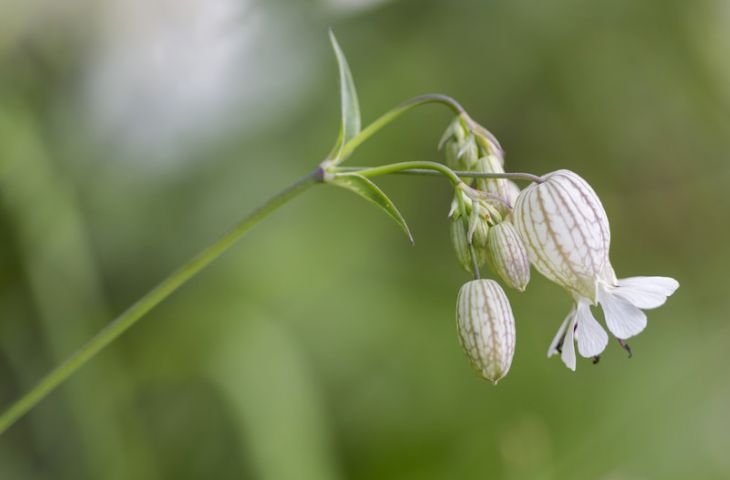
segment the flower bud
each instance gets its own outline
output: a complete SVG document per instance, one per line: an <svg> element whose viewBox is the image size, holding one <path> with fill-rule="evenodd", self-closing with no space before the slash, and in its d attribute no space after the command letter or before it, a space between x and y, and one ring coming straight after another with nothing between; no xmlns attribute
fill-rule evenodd
<svg viewBox="0 0 730 480"><path fill-rule="evenodd" d="M471 281L463 285L459 292L457 302L457 330L460 342L472 366L485 378L496 384L510 369L515 347L515 329L514 318L507 297L497 282L485 279Z"/></svg>
<svg viewBox="0 0 730 480"><path fill-rule="evenodd" d="M473 170L476 166L480 153L478 138L470 132L463 115L459 115L450 123L443 135L439 144L439 148L444 148L446 163L451 169L462 170Z"/></svg>
<svg viewBox="0 0 730 480"><path fill-rule="evenodd" d="M506 284L520 291L524 291L530 279L530 265L526 250L521 238L511 223L506 221L489 228L487 251L487 258L492 268Z"/></svg>
<svg viewBox="0 0 730 480"><path fill-rule="evenodd" d="M514 184L506 179L494 179L482 178L477 180L477 186L480 190L491 194L500 200L493 205L499 212L503 216L508 214L513 203L510 203L511 198L514 194L513 188ZM485 173L505 173L503 159L495 155L488 155L478 160L476 170Z"/></svg>
<svg viewBox="0 0 730 480"><path fill-rule="evenodd" d="M543 182L530 185L518 195L513 214L513 222L525 245L531 262L539 272L552 281L564 287L572 294L596 301L596 278L602 278L610 264L608 258L610 239L608 220L600 200L588 183L576 174L567 170L559 170L545 176Z"/></svg>
<svg viewBox="0 0 730 480"><path fill-rule="evenodd" d="M482 156L493 155L501 159L504 157L504 152L500 144L494 135L488 130L465 114L463 114L464 122L468 129L474 136L481 152Z"/></svg>
<svg viewBox="0 0 730 480"><path fill-rule="evenodd" d="M469 117L466 113L462 112L448 126L439 143L439 149L443 148L445 152L446 165L455 170L473 171L489 173L504 173L503 164L503 151L497 139L485 128ZM465 179L466 184L471 185L475 183L474 179ZM481 165L485 162L494 162L494 167ZM476 183L485 185L486 179ZM503 187L498 193L505 193ZM496 185L501 182L490 181ZM480 187L480 190L491 191L484 188Z"/></svg>
<svg viewBox="0 0 730 480"><path fill-rule="evenodd" d="M486 247L488 239L489 223L489 218L490 218L488 210L478 203L473 201L469 218L467 236L468 241L476 248L481 249Z"/></svg>
<svg viewBox="0 0 730 480"><path fill-rule="evenodd" d="M458 155L459 162L453 167L460 170L472 170L476 167L479 157L479 152L477 144L473 136L469 135L461 146Z"/></svg>
<svg viewBox="0 0 730 480"><path fill-rule="evenodd" d="M470 243L468 239L468 235L467 226L461 216L452 214L450 224L450 235L458 261L468 272L473 273L474 267L470 251ZM483 266L486 260L484 253L484 249L480 248L474 248L476 266L478 268Z"/></svg>
<svg viewBox="0 0 730 480"><path fill-rule="evenodd" d="M461 149L460 143L456 141L447 141L443 146L444 151L445 161L446 165L453 169L458 169L459 163L459 153Z"/></svg>
<svg viewBox="0 0 730 480"><path fill-rule="evenodd" d="M439 142L439 149L443 147L448 140L454 140L458 142L463 142L467 135L468 131L463 122L461 116L457 115L451 122L448 126L441 138Z"/></svg>

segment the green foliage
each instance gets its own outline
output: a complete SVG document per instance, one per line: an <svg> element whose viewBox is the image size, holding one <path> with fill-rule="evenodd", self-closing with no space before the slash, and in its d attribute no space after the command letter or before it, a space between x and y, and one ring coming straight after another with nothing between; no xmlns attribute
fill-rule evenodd
<svg viewBox="0 0 730 480"><path fill-rule="evenodd" d="M414 243L413 237L401 213L381 189L370 180L360 175L353 173L339 174L329 183L344 188L355 193L381 209L391 218L397 223L407 236L410 242Z"/></svg>
<svg viewBox="0 0 730 480"><path fill-rule="evenodd" d="M333 164L336 165L341 161L340 154L342 147L355 137L360 132L361 126L360 109L353 78L351 73L344 53L340 47L333 32L330 30L329 35L332 46L336 56L339 72L340 95L341 105L341 121L340 132L336 143L330 156Z"/></svg>

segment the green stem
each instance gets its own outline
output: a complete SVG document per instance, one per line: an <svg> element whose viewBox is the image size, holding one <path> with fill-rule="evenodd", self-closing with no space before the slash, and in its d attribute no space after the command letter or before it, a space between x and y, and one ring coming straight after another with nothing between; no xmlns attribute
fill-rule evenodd
<svg viewBox="0 0 730 480"><path fill-rule="evenodd" d="M401 162L374 167L339 167L332 173L343 172L355 172L365 177L373 177L391 174L400 174L415 170L421 173L426 172L435 175L442 175L449 179L454 186L458 185L463 182L456 173L448 167L438 162L420 161L411 161L407 162Z"/></svg>
<svg viewBox="0 0 730 480"><path fill-rule="evenodd" d="M440 94L426 94L405 101L386 113L382 115L363 129L353 138L343 146L339 153L339 157L335 165L340 163L346 159L363 143L384 127L401 115L406 112L417 107L428 104L435 103L446 105L457 115L464 112L463 107L454 99L446 95Z"/></svg>
<svg viewBox="0 0 730 480"><path fill-rule="evenodd" d="M265 218L271 213L313 185L322 181L323 172L319 169L303 177L269 199L248 215L221 237L168 277L105 327L90 340L38 382L33 388L9 407L0 417L0 435L19 419L87 362L137 322L146 314L207 266L228 249L255 225Z"/></svg>
<svg viewBox="0 0 730 480"><path fill-rule="evenodd" d="M461 171L451 170L457 177L466 178L484 178L507 179L527 181L535 183L543 183L543 178L534 174L517 172L497 173L489 173L469 171ZM426 168L409 168L391 172L388 174L419 175L426 175L430 176L441 175L443 174L430 167ZM337 167L335 172L357 172L361 174L364 171L372 170L372 167ZM431 165L437 162L402 162L405 163L426 163Z"/></svg>

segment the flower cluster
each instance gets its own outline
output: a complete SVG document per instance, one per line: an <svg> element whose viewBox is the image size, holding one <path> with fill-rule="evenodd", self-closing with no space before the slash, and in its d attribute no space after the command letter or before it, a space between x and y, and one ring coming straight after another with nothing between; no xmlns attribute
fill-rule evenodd
<svg viewBox="0 0 730 480"><path fill-rule="evenodd" d="M472 176L457 188L450 213L452 242L460 264L478 279L464 285L459 293L457 305L457 328L460 341L470 362L481 375L495 383L509 371L514 351L515 331L514 319L506 295L494 280L479 280L481 267L486 264L510 287L524 291L530 279L530 264L545 277L564 288L573 299L573 307L549 347L548 357L559 354L566 366L575 371L576 365L575 344L581 356L597 360L608 344L608 333L592 314L591 307L600 304L608 331L631 353L625 341L641 332L647 325L645 310L661 306L678 287L678 281L667 277L632 277L618 280L609 259L610 231L607 216L598 196L586 181L572 171L560 170L544 176L521 191L512 181L502 178ZM465 114L460 114L448 127L440 145L445 150L446 164L453 169L480 174L501 174L505 172L503 151L495 137Z"/></svg>

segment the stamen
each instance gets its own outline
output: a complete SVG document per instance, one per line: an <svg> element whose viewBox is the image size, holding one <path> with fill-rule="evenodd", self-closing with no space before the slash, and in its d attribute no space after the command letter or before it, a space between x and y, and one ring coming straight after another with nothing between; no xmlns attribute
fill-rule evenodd
<svg viewBox="0 0 730 480"><path fill-rule="evenodd" d="M566 333L563 333L563 334L558 342L556 346L556 351L560 354L562 354L562 347L563 347L566 335Z"/></svg>
<svg viewBox="0 0 730 480"><path fill-rule="evenodd" d="M564 332L556 346L556 351L561 354L562 354L562 348L564 344L565 338L567 334L567 330L566 328L566 332ZM573 327L574 334L577 330L577 321Z"/></svg>
<svg viewBox="0 0 730 480"><path fill-rule="evenodd" d="M617 340L619 344L622 348L628 352L628 358L632 358L633 354L631 347L622 339L617 338Z"/></svg>

